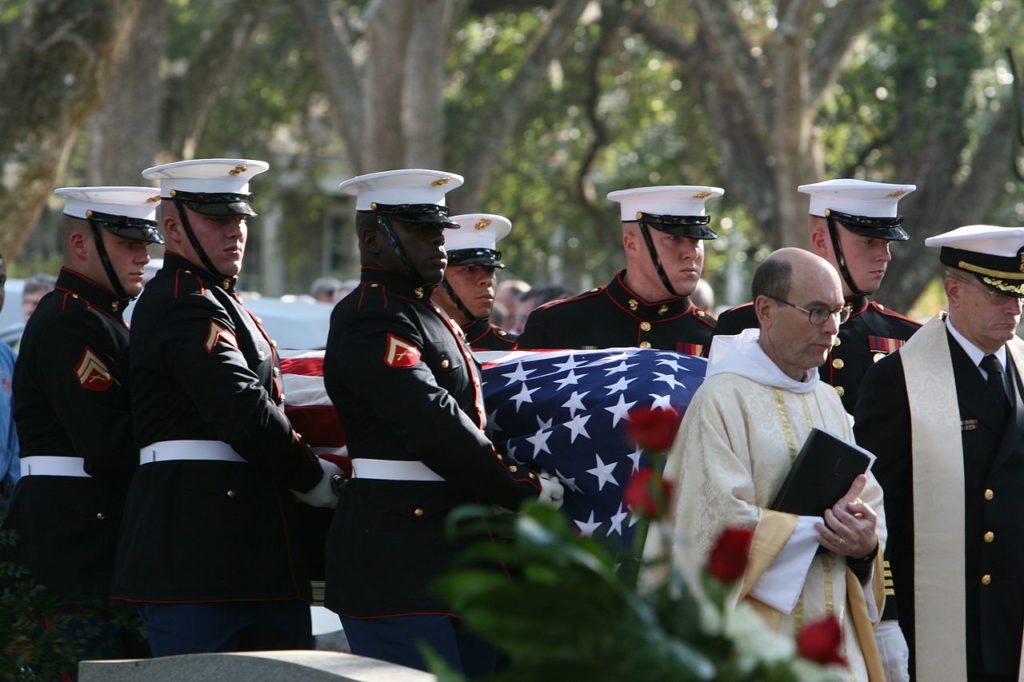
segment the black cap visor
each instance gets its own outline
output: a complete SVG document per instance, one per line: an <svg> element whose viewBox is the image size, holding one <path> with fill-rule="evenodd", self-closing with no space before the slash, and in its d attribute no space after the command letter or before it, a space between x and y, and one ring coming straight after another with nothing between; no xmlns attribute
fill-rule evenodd
<svg viewBox="0 0 1024 682"><path fill-rule="evenodd" d="M415 225L431 227L438 226L444 229L460 229L459 225L448 219L449 212L447 207L434 204L407 204L391 205L374 203L371 211L379 215Z"/></svg>
<svg viewBox="0 0 1024 682"><path fill-rule="evenodd" d="M833 219L848 230L860 236L891 241L904 241L909 239L909 234L902 228L903 216L891 217L872 217L858 216L827 209L824 217Z"/></svg>
<svg viewBox="0 0 1024 682"><path fill-rule="evenodd" d="M212 216L226 216L241 215L249 217L254 217L259 215L251 208L252 194L223 193L200 193L180 191L176 190L173 194L173 198L179 201L190 210L200 214Z"/></svg>
<svg viewBox="0 0 1024 682"><path fill-rule="evenodd" d="M985 286L996 293L1014 298L1024 298L1024 252L1015 257L997 256L943 246L940 251L940 262L945 265L960 269L972 274Z"/></svg>
<svg viewBox="0 0 1024 682"><path fill-rule="evenodd" d="M499 251L483 248L471 248L469 249L458 249L447 252L448 262L448 266L468 266L472 265L489 267L494 268L503 269L507 266L500 262L501 254Z"/></svg>
<svg viewBox="0 0 1024 682"><path fill-rule="evenodd" d="M148 243L163 244L164 241L158 230L156 221L90 211L87 219L119 237Z"/></svg>
<svg viewBox="0 0 1024 682"><path fill-rule="evenodd" d="M644 224L653 229L680 237L703 240L717 239L719 235L708 227L711 217L707 215L697 216L656 215L640 212L636 221Z"/></svg>

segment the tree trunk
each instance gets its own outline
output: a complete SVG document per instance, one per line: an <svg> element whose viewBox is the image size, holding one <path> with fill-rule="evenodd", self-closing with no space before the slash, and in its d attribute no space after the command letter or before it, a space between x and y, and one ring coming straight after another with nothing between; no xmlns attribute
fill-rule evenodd
<svg viewBox="0 0 1024 682"><path fill-rule="evenodd" d="M412 18L415 14L415 3L408 0L390 0L372 4L373 16L367 20L367 66L364 94L366 130L363 137L365 145L360 154L363 160L363 172L372 172L402 168L405 164L405 146L407 141L404 133L403 122L406 54L412 27Z"/></svg>
<svg viewBox="0 0 1024 682"><path fill-rule="evenodd" d="M140 10L124 49L115 64L107 96L88 123L89 145L86 183L90 185L144 185L140 172L152 165L159 145L159 129L162 97L161 62L164 50L166 27L166 0L142 0Z"/></svg>
<svg viewBox="0 0 1024 682"><path fill-rule="evenodd" d="M15 258L36 221L57 180L63 173L69 151L80 129L103 99L111 77L111 71L124 37L134 21L139 0L47 0L23 4L22 11L33 13L6 49L0 70L0 82L8 106L0 108L0 158L3 162L0 186L0 251L9 259Z"/></svg>
<svg viewBox="0 0 1024 682"><path fill-rule="evenodd" d="M548 65L561 53L590 0L560 0L548 15L544 29L536 38L514 77L486 110L485 117L470 158L460 160L460 167L466 178L466 182L461 191L453 196L453 207L465 212L478 210L491 177L494 161L508 143L522 117L524 111L535 96Z"/></svg>
<svg viewBox="0 0 1024 682"><path fill-rule="evenodd" d="M352 170L356 175L363 172L363 144L365 129L363 99L363 89L352 54L353 50L351 39L343 21L330 12L329 4L321 0L289 0L305 36L331 106L332 115L344 140Z"/></svg>
<svg viewBox="0 0 1024 682"><path fill-rule="evenodd" d="M446 77L445 67L452 16L452 0L422 0L417 3L407 51L404 72L403 130L405 143L404 166L415 168L443 169L445 162L443 153L445 128L445 103L443 95Z"/></svg>
<svg viewBox="0 0 1024 682"><path fill-rule="evenodd" d="M165 157L157 161L166 162L194 158L197 143L211 109L219 96L220 86L232 77L258 20L258 7L247 0L231 0L223 5L217 24L207 32L200 46L189 62L184 75L168 77L163 103L161 145Z"/></svg>

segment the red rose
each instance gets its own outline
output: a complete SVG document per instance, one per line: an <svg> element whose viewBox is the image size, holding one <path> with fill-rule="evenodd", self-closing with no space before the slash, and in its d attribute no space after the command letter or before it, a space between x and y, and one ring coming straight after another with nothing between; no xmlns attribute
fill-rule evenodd
<svg viewBox="0 0 1024 682"><path fill-rule="evenodd" d="M629 437L643 449L654 452L664 452L670 449L674 441L681 419L681 413L674 409L669 410L645 408L637 408L628 412L627 432Z"/></svg>
<svg viewBox="0 0 1024 682"><path fill-rule="evenodd" d="M623 496L623 500L626 506L638 515L647 518L659 518L666 513L672 493L672 483L655 474L651 469L644 468L637 471L626 486Z"/></svg>
<svg viewBox="0 0 1024 682"><path fill-rule="evenodd" d="M708 566L708 572L719 581L726 582L732 582L740 578L744 572L747 564L750 547L753 537L753 530L735 527L731 527L723 530L710 554Z"/></svg>
<svg viewBox="0 0 1024 682"><path fill-rule="evenodd" d="M797 647L801 656L821 664L836 664L845 665L846 661L839 654L841 643L841 626L833 614L823 619L806 625L801 631L797 639Z"/></svg>

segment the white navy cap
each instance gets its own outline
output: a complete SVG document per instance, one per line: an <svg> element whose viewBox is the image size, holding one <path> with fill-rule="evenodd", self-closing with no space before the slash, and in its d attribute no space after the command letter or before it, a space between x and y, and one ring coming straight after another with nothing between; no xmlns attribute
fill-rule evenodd
<svg viewBox="0 0 1024 682"><path fill-rule="evenodd" d="M421 169L400 169L366 174L354 177L339 184L338 189L342 192L356 197L356 211L374 211L377 204L390 206L401 205L428 205L445 206L445 197L446 193L461 186L464 180L462 176L442 171Z"/></svg>
<svg viewBox="0 0 1024 682"><path fill-rule="evenodd" d="M989 288L1004 295L1024 298L1024 227L1006 227L987 225L968 225L925 239L926 246L940 247L940 260L943 264L970 272Z"/></svg>
<svg viewBox="0 0 1024 682"><path fill-rule="evenodd" d="M156 212L160 197L157 189L152 187L110 186L95 186L91 187L65 187L54 190L55 195L66 200L63 215L86 220L92 220L109 231L122 237L154 243L164 243L157 230Z"/></svg>
<svg viewBox="0 0 1024 682"><path fill-rule="evenodd" d="M724 195L723 188L707 186L674 185L643 187L612 191L606 197L620 204L620 213L622 222L639 221L645 222L649 227L680 236L699 239L715 239L718 235L708 227L709 219L705 205L707 199Z"/></svg>
<svg viewBox="0 0 1024 682"><path fill-rule="evenodd" d="M619 190L611 192L607 195L607 199L620 203L621 221L636 221L640 212L654 215L695 216L706 215L705 201L709 198L722 196L725 192L721 187L676 185L643 187Z"/></svg>
<svg viewBox="0 0 1024 682"><path fill-rule="evenodd" d="M835 179L799 186L798 191L810 195L809 214L820 217L834 217L846 227L857 234L889 240L905 240L910 238L900 225L902 221L898 209L899 200L916 189L916 185L883 183L852 179Z"/></svg>
<svg viewBox="0 0 1024 682"><path fill-rule="evenodd" d="M66 201L63 211L64 215L84 219L91 217L90 212L150 221L156 224L156 211L159 204L159 191L153 187L103 186L93 187L67 187L55 189L53 193Z"/></svg>
<svg viewBox="0 0 1024 682"><path fill-rule="evenodd" d="M161 199L180 199L187 207L199 213L211 215L256 215L250 205L252 198L249 188L250 181L254 176L267 171L270 164L260 160L218 158L188 160L165 164L143 170L143 177L159 181Z"/></svg>
<svg viewBox="0 0 1024 682"><path fill-rule="evenodd" d="M496 214L475 213L450 216L450 221L459 225L461 229L446 234L445 245L449 265L481 265L500 268L506 267L500 262L501 254L496 248L496 242L508 235L511 229L511 221L507 218Z"/></svg>

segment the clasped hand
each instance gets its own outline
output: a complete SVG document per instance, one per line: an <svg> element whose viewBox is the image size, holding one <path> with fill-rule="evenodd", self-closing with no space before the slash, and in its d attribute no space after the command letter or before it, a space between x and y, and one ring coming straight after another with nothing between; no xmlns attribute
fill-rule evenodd
<svg viewBox="0 0 1024 682"><path fill-rule="evenodd" d="M877 545L876 526L877 516L873 509L862 501L859 497L867 482L867 477L863 474L856 477L849 490L832 508L825 511L823 516L825 523L816 524L819 544L835 554L859 559L871 554Z"/></svg>

